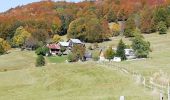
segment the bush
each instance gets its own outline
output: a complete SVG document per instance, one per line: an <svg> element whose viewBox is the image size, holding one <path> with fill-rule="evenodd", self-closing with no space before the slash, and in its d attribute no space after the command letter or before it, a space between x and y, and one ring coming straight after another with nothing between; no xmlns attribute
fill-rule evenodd
<svg viewBox="0 0 170 100"><path fill-rule="evenodd" d="M4 48L0 45L0 55L4 54L5 52Z"/></svg>
<svg viewBox="0 0 170 100"><path fill-rule="evenodd" d="M110 60L113 59L114 55L115 57L115 53L111 47L109 47L105 52L104 57L105 55L105 58Z"/></svg>
<svg viewBox="0 0 170 100"><path fill-rule="evenodd" d="M120 35L120 25L117 23L113 23L113 26L112 24L111 29L113 36L117 36Z"/></svg>
<svg viewBox="0 0 170 100"><path fill-rule="evenodd" d="M37 48L35 52L37 55L41 55L45 56L47 52L48 53L49 52L49 48L47 47L40 47L38 48Z"/></svg>
<svg viewBox="0 0 170 100"><path fill-rule="evenodd" d="M45 57L44 59L43 55L38 55L37 59L36 60L36 67L41 67L45 65Z"/></svg>
<svg viewBox="0 0 170 100"><path fill-rule="evenodd" d="M67 60L68 58L68 62L76 62L77 60L77 56L75 54L71 53L69 53L68 56Z"/></svg>
<svg viewBox="0 0 170 100"><path fill-rule="evenodd" d="M134 29L125 29L124 36L127 37L134 37L133 30Z"/></svg>
<svg viewBox="0 0 170 100"><path fill-rule="evenodd" d="M162 21L158 23L158 28L159 34L166 34L167 30L167 27L165 22Z"/></svg>

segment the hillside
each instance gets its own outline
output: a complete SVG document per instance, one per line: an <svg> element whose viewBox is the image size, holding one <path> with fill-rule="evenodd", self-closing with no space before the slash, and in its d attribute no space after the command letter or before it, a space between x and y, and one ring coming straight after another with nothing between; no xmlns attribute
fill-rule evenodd
<svg viewBox="0 0 170 100"><path fill-rule="evenodd" d="M68 33L70 23L73 21L83 17L90 18L96 18L98 19L100 24L105 24L101 26L104 30L105 31L109 31L105 29L109 28L108 27L107 23L111 21L123 20L127 19L131 16L137 12L145 12L145 8L150 9L150 11L154 11L155 7L165 6L169 4L167 0L122 0L119 1L115 0L97 0L99 1L88 2L88 1L76 3L62 2L44 1L32 3L14 8L11 9L5 12L0 14L0 37L5 39L9 39L13 38L14 35L16 30L19 26L23 26L26 30L32 34L32 35L36 40L45 42L51 38L54 34L64 35ZM146 28L150 26L145 26L147 27L143 27L145 32ZM148 24L150 21L150 19L148 19ZM144 15L144 17L146 16L148 15Z"/></svg>
<svg viewBox="0 0 170 100"><path fill-rule="evenodd" d="M156 33L144 35L145 38L151 42L152 46L152 52L149 58L141 60L135 61L125 61L118 63L114 62L110 63L112 66L103 65L99 63L95 62L88 62L66 63L62 63L64 62L54 64L47 60L48 64L42 68L35 68L34 66L35 56L34 52L26 51L15 50L11 50L9 54L0 56L0 77L1 81L0 86L0 99L16 100L20 99L24 100L33 99L40 99L45 100L49 99L52 100L59 99L66 100L70 99L91 100L96 100L100 99L104 100L113 99L118 100L120 95L124 95L127 100L157 100L159 97L159 93L158 86L152 89L142 86L135 77L118 70L115 70L115 66L118 66L127 69L131 71L137 72L145 77L146 77L147 82L151 77L155 77L154 81L167 87L166 81L162 81L162 79L167 80L169 79L170 72L169 71L169 53L170 47L166 45L170 43L169 37L170 37L169 31L167 35L160 35ZM121 37L116 37L111 41L100 43L99 46L105 46L113 44L116 45ZM126 43L130 43L129 38L122 38Z"/></svg>

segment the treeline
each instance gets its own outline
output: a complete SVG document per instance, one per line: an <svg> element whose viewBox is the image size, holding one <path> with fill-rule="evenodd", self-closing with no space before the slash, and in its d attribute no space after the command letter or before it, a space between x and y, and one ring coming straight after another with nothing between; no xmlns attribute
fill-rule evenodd
<svg viewBox="0 0 170 100"><path fill-rule="evenodd" d="M0 14L0 37L9 42L13 46L15 47L19 46L20 47L27 43L26 41L31 41L29 43L34 40L36 42L32 44L34 44L40 41L44 43L49 42L52 37L57 34L61 36L67 34L68 38L77 38L83 41L88 42L101 42L106 40L114 34L112 31L110 31L108 23L114 22L117 23L124 20L124 28L120 28L123 33L126 37L130 37L134 36L133 32L136 28L140 29L142 33L150 33L158 31L161 33L166 33L167 28L170 26L170 9L169 4L170 4L169 0L98 0L96 1L86 1L78 3L59 2L47 1L43 1L22 6L17 7L13 9L11 9L4 13ZM121 34L119 31L117 35Z"/></svg>

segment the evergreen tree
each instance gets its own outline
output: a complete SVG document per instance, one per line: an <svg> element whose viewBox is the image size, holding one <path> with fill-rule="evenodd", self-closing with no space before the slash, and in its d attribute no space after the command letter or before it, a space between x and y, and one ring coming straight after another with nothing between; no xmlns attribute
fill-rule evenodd
<svg viewBox="0 0 170 100"><path fill-rule="evenodd" d="M162 21L158 23L158 28L159 34L166 34L167 30L167 27L165 22Z"/></svg>
<svg viewBox="0 0 170 100"><path fill-rule="evenodd" d="M121 60L126 60L127 59L125 54L125 50L126 46L123 41L122 38L119 42L118 46L117 47L116 56L121 57Z"/></svg>
<svg viewBox="0 0 170 100"><path fill-rule="evenodd" d="M146 41L144 41L142 37L138 36L137 36L133 39L132 43L132 47L135 51L137 57L140 58L147 58L149 54L150 50L151 51L150 47L150 43Z"/></svg>
<svg viewBox="0 0 170 100"><path fill-rule="evenodd" d="M45 57L44 59L43 55L38 55L37 59L36 60L36 67L41 67L45 65Z"/></svg>
<svg viewBox="0 0 170 100"><path fill-rule="evenodd" d="M114 13L113 9L110 9L107 15L106 16L107 21L110 22L115 22L117 18L116 14Z"/></svg>

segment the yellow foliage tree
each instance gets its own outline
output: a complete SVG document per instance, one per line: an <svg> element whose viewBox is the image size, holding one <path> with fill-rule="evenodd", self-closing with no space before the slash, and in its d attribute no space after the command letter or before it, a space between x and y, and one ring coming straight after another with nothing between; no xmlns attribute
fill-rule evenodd
<svg viewBox="0 0 170 100"><path fill-rule="evenodd" d="M60 41L61 39L59 35L54 35L52 41L55 43Z"/></svg>
<svg viewBox="0 0 170 100"><path fill-rule="evenodd" d="M1 38L0 39L0 44L4 51L6 52L11 49L11 47L8 42Z"/></svg>
<svg viewBox="0 0 170 100"><path fill-rule="evenodd" d="M21 26L22 27L17 28L13 38L13 45L20 47L25 43L25 40L29 38L30 36L31 38L31 33L30 33L27 31Z"/></svg>
<svg viewBox="0 0 170 100"><path fill-rule="evenodd" d="M113 23L111 27L111 30L114 36L115 36L119 35L120 31L120 25L117 23Z"/></svg>

